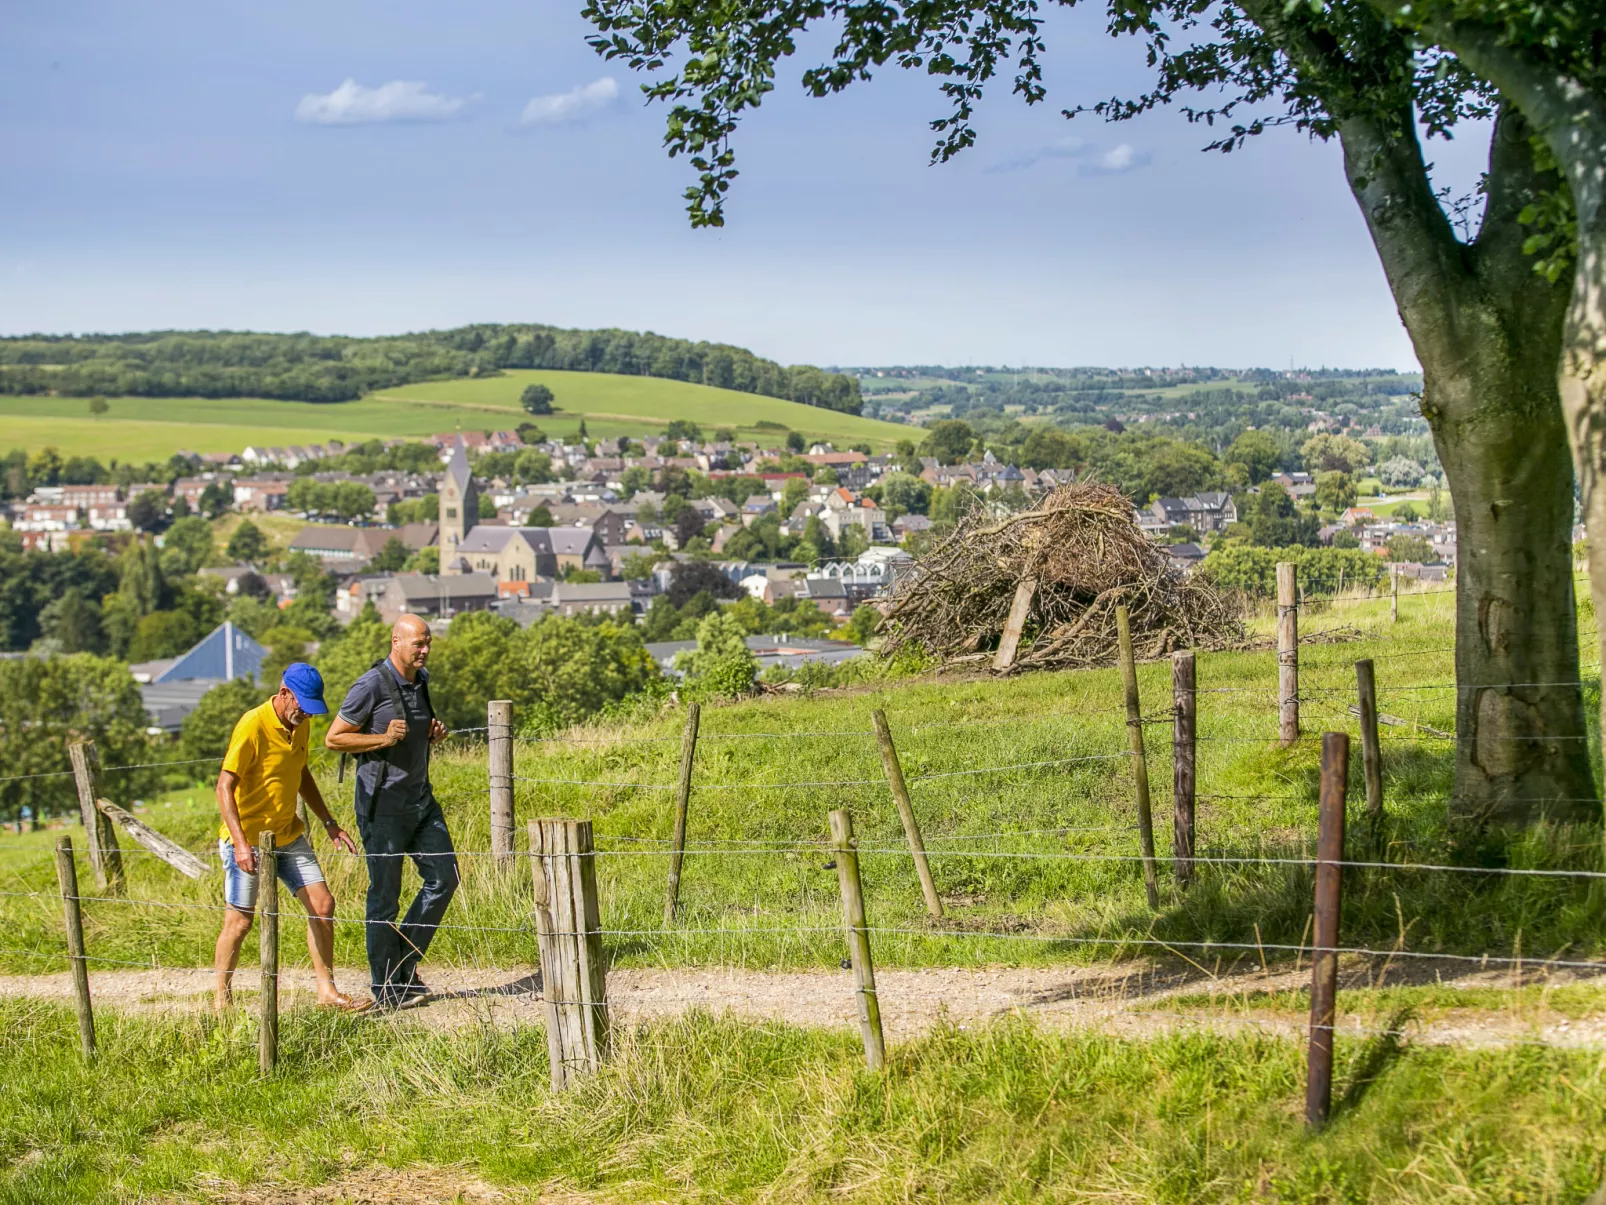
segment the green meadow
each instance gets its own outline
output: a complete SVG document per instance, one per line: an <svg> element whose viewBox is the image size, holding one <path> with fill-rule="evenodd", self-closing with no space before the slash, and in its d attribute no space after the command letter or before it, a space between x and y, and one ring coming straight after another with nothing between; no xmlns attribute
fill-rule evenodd
<svg viewBox="0 0 1606 1205"><path fill-rule="evenodd" d="M428 435L447 431L510 428L529 417L518 406L523 387L539 380L555 392L559 412L538 421L551 436L573 436L583 420L591 437L650 434L677 418L695 421L709 433L728 426L742 438L780 441L786 429L845 445L862 442L885 448L908 435L907 428L777 399L658 378L570 372L513 371L502 377L420 384L372 395L353 402L319 404L251 398L225 399L114 397L105 416L91 416L85 398L32 396L0 398L0 449L56 447L65 455L86 455L130 461L163 460L179 449L201 452L238 451L252 444L285 445Z"/></svg>
<svg viewBox="0 0 1606 1205"><path fill-rule="evenodd" d="M1231 971L1292 969L1309 938L1319 732L1350 731L1355 659L1376 659L1381 711L1406 722L1384 728L1386 832L1375 847L1364 820L1358 752L1350 764L1350 858L1599 870L1599 831L1535 831L1492 849L1460 850L1444 825L1453 745L1429 731L1454 728L1452 595L1405 593L1396 624L1381 600L1310 607L1304 631L1355 626L1360 639L1302 649L1303 739L1277 748L1274 652L1203 654L1199 660L1199 852L1198 881L1180 891L1168 862L1170 664L1139 667L1160 852L1158 910L1145 903L1119 676L1110 669L1009 678L875 678L851 688L704 707L678 921L662 923L663 883L684 712L672 702L516 746L517 816L580 815L595 821L605 954L614 967L836 968L843 953L837 885L825 839L827 811L845 806L855 814L875 961L889 968L1099 963L1117 976L1156 957L1194 979L1197 995L1150 1003L1151 1036L1040 1028L1020 1019L937 1027L891 1047L885 1072L866 1072L856 1034L701 1013L616 1027L611 1061L573 1093L549 1094L546 1044L539 1027L454 1029L287 1011L277 1075L257 1075L253 1018L99 1011L100 1059L81 1063L71 1009L27 998L0 1002L0 1202L458 1200L564 1201L1357 1203L1518 1202L1582 1205L1606 1175L1606 1058L1594 1047L1420 1043L1391 1034L1409 1018L1464 1026L1550 1016L1596 1022L1606 1009L1598 978L1574 984L1454 982L1478 963L1413 962L1405 952L1586 959L1606 957L1606 893L1591 881L1380 867L1347 869L1341 944L1390 951L1388 984L1345 983L1340 1018L1383 1032L1338 1037L1334 1121L1318 1134L1303 1125L1304 1045L1295 1037L1191 1027L1196 1014L1294 1019L1309 1010L1303 991L1213 983ZM440 751L434 778L463 857L464 881L429 961L523 975L535 959L526 871L499 872L490 860L483 736L466 732ZM85 903L89 954L144 966L206 966L216 931L220 875L195 884L147 856L129 856L127 897ZM0 836L0 967L13 974L64 970L62 923L48 847L59 831ZM870 730L874 707L886 708L946 909L943 921L927 919ZM143 818L212 861L216 822L207 785L173 782ZM336 960L361 966L362 863L322 849L340 910ZM351 806L322 753L314 769L342 817ZM1583 665L1586 715L1599 708L1599 668ZM306 957L293 925L280 957L296 966Z"/></svg>

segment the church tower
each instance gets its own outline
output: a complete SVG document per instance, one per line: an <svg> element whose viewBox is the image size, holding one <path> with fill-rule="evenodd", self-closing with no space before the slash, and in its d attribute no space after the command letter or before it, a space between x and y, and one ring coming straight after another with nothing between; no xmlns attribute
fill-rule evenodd
<svg viewBox="0 0 1606 1205"><path fill-rule="evenodd" d="M439 489L439 545L440 570L442 574L456 574L464 571L459 565L458 548L478 517L478 500L464 444L458 436Z"/></svg>

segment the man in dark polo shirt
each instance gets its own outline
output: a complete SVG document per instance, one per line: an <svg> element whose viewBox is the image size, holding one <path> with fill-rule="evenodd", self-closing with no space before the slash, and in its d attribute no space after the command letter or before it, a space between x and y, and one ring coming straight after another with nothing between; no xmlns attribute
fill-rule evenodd
<svg viewBox="0 0 1606 1205"><path fill-rule="evenodd" d="M354 813L367 857L370 881L366 909L366 941L376 1007L390 1010L429 995L416 971L459 883L459 874L451 837L429 781L430 748L448 732L430 707L426 665L432 640L428 625L416 615L404 615L393 625L390 655L365 672L350 688L327 735L327 748L358 757ZM404 856L412 858L423 883L401 923L397 925Z"/></svg>

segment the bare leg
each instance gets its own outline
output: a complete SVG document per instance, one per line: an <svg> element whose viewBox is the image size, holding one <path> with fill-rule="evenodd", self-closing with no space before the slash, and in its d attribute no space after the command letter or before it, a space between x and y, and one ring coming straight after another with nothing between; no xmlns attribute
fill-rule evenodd
<svg viewBox="0 0 1606 1205"><path fill-rule="evenodd" d="M232 1007L232 975L236 967L243 943L253 924L254 912L228 907L215 948L214 967L215 974L214 1009L220 1012Z"/></svg>
<svg viewBox="0 0 1606 1205"><path fill-rule="evenodd" d="M342 1005L350 1002L337 989L332 975L335 901L326 883L311 883L294 893L308 912L308 949L317 980L317 1000L320 1005Z"/></svg>

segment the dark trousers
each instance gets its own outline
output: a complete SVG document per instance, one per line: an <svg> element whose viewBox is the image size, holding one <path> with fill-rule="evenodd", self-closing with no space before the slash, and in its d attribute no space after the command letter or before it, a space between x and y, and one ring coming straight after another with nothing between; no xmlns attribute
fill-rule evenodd
<svg viewBox="0 0 1606 1205"><path fill-rule="evenodd" d="M410 984L460 881L456 857L442 811L428 789L414 799L399 799L385 792L357 809L358 826L366 854L370 881L366 903L366 943L375 998ZM423 883L399 926L395 923L399 908L404 856L411 858Z"/></svg>

